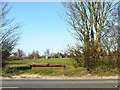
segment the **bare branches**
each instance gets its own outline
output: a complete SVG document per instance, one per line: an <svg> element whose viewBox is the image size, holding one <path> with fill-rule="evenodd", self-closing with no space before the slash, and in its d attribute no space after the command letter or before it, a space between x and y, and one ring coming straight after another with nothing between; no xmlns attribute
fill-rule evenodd
<svg viewBox="0 0 120 90"><path fill-rule="evenodd" d="M2 2L0 5L1 10L0 13L0 22L1 20L0 25L0 44L2 47L2 53L3 67L5 62L9 56L11 52L17 44L18 41L20 36L20 33L17 32L18 28L19 30L21 26L19 25L21 24L13 24L14 18L12 19L8 18L7 16L11 8L8 8L8 3Z"/></svg>
<svg viewBox="0 0 120 90"><path fill-rule="evenodd" d="M114 32L114 28L115 24L114 22L116 21L115 18L117 18L118 17L114 16L114 19L112 22L110 18L110 15L114 9L117 4L112 2L88 2L85 0L83 2L80 0L74 1L76 2L69 2L63 3L63 4L66 9L66 13L67 17L66 21L70 27L71 30L78 40L78 41L82 43L83 52L81 52L85 55L83 55L84 61L86 67L90 68L93 66L90 66L92 61L90 60L94 60L95 63L96 61L96 65L100 65L101 59L101 52L103 45L111 45L110 42L108 44L105 40L104 42L103 39L107 39L109 38L105 35L109 35L108 34L112 35L110 31L112 28ZM75 50L72 51L76 52ZM113 41L112 38L111 41ZM102 38L105 37L107 38ZM105 46L108 47L110 46ZM106 44L103 44L104 43ZM78 56L79 58L79 55Z"/></svg>

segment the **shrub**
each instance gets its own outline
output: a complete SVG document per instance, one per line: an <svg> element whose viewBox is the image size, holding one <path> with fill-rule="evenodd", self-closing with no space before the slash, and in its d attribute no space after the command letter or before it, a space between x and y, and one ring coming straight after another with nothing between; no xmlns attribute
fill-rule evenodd
<svg viewBox="0 0 120 90"><path fill-rule="evenodd" d="M69 76L81 76L85 74L86 74L87 70L86 68L80 67L78 68L73 68L66 70L65 69L64 75Z"/></svg>

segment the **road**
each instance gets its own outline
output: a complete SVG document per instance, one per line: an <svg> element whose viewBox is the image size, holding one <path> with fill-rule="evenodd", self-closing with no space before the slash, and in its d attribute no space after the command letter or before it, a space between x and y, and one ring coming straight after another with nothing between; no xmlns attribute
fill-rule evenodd
<svg viewBox="0 0 120 90"><path fill-rule="evenodd" d="M117 88L113 86L118 86L118 80L114 80L110 79L112 80L3 80L2 83L2 87L5 88L10 88L8 87L15 88Z"/></svg>

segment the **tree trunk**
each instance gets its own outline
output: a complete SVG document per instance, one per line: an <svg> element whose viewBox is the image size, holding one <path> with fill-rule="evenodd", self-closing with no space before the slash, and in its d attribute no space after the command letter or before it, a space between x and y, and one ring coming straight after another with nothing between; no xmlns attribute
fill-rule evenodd
<svg viewBox="0 0 120 90"><path fill-rule="evenodd" d="M100 58L101 49L100 40L100 31L99 31L95 34L97 35L96 38L96 53L97 65L100 65L100 61L101 63Z"/></svg>

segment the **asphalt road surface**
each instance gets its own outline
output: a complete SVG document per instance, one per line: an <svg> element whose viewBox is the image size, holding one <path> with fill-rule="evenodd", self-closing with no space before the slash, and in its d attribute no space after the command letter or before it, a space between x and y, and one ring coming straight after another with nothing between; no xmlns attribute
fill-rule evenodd
<svg viewBox="0 0 120 90"><path fill-rule="evenodd" d="M112 80L2 80L2 88L117 88L118 84L118 80L114 80L110 79Z"/></svg>

